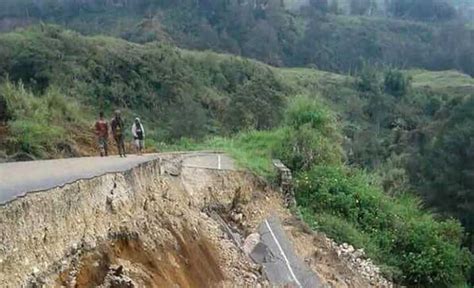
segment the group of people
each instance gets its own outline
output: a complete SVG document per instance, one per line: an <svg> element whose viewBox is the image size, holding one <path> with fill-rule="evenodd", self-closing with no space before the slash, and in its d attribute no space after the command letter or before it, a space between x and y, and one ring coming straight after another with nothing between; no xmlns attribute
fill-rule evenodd
<svg viewBox="0 0 474 288"><path fill-rule="evenodd" d="M126 157L125 142L125 125L123 120L121 116L121 111L116 109L115 115L110 124L112 135L116 143L120 157ZM103 157L108 155L109 124L104 117L104 113L100 111L99 118L95 125L95 129L98 139L98 143L100 151L100 155ZM138 155L141 155L144 148L145 131L140 119L136 117L131 129L136 149Z"/></svg>

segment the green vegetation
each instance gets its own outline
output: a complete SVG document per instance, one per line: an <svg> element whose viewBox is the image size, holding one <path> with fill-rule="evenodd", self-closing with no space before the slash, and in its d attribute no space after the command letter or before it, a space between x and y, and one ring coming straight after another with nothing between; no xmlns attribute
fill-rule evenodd
<svg viewBox="0 0 474 288"><path fill-rule="evenodd" d="M299 171L298 201L302 217L316 229L324 231L333 238L365 249L371 257L384 267L384 271L398 282L413 285L444 287L460 286L468 275L471 257L467 251L459 248L463 242L469 247L473 238L466 238L458 222L451 220L441 220L441 215L454 216L460 220L467 231L472 235L472 174L472 131L474 82L470 77L457 72L401 71L389 69L384 72L367 66L357 77L348 77L306 69L274 69L278 79L286 83L292 94L312 95L316 90L322 95L318 97L297 97L287 110L283 127L273 132L261 131L243 132L232 138L212 138L198 148L209 147L226 151L238 158L241 164L265 176L271 175L270 158L280 158L295 171ZM424 206L419 198L412 196L409 191L417 191L427 204L436 209L438 216L422 211ZM344 157L340 151L341 143L344 148L346 161L351 167L343 166L337 156ZM335 122L333 114L324 105L337 111L340 122ZM364 172L353 167L360 167L369 171ZM336 155L321 158L316 155ZM301 151L310 152L302 157Z"/></svg>
<svg viewBox="0 0 474 288"><path fill-rule="evenodd" d="M420 211L419 201L409 196L397 197L388 197L381 188L367 184L371 181L361 172L339 167L317 165L310 171L299 176L298 195L298 203L303 207L302 214L315 228L320 229L340 241L349 242L360 248L364 247L372 259L385 265L385 270L398 282L410 285L418 285L440 287L451 287L461 285L468 274L471 261L471 256L466 249L460 250L463 232L460 224L455 221L435 221L433 216Z"/></svg>
<svg viewBox="0 0 474 288"><path fill-rule="evenodd" d="M155 142L170 141L184 136L198 138L211 134L225 135L243 129L265 129L274 127L278 124L284 104L285 86L277 80L270 68L260 63L234 57L221 57L211 53L188 53L167 45L155 44L139 45L108 37L82 37L75 33L52 26L39 26L19 32L0 35L0 78L7 79L15 83L21 81L27 89L38 96L44 94L53 87L61 93L74 99L82 105L89 107L96 115L99 110L104 110L110 115L113 110L120 108L125 110L125 114L129 119L138 113L151 129L149 135ZM90 114L88 121L92 121Z"/></svg>
<svg viewBox="0 0 474 288"><path fill-rule="evenodd" d="M392 0L388 1L360 0L321 0L299 1L301 9L287 9L295 4L279 0L232 1L224 0L205 1L185 0L125 0L104 1L94 0L77 1L73 0L3 0L0 4L0 30L9 30L13 27L39 22L54 23L88 34L105 34L140 43L155 41L174 43L184 48L227 52L253 58L276 66L309 66L335 72L352 72L358 70L366 63L375 63L395 66L400 68L413 67L438 70L456 69L474 76L473 31L465 21L473 18L463 14L473 10L472 4L440 0Z"/></svg>
<svg viewBox="0 0 474 288"><path fill-rule="evenodd" d="M183 146L187 148L210 148L223 150L237 157L241 164L267 177L272 175L270 158L274 157L282 159L289 163L296 172L297 190L297 202L301 217L315 229L323 231L339 242L348 242L359 248L364 248L368 255L383 267L384 273L398 283L408 285L420 285L424 287L445 287L462 286L468 274L472 261L472 256L466 248L460 248L463 237L463 230L456 220L440 220L428 212L423 211L419 199L407 194L396 196L388 196L380 185L374 184L376 176L343 165L339 157L342 156L337 126L331 113L320 101L303 96L295 99L287 110L285 123L281 128L270 131L258 131L244 132L232 138L212 138L203 144ZM304 165L300 162L302 150L308 153ZM321 145L321 140L315 134L328 141L333 145ZM292 134L295 130L303 133L295 138ZM317 158L321 155L334 155L334 157ZM313 133L305 133L307 128ZM295 149L287 149L289 144Z"/></svg>
<svg viewBox="0 0 474 288"><path fill-rule="evenodd" d="M256 61L229 55L182 50L166 43L136 44L105 36L86 37L56 26L41 25L0 35L0 122L6 122L8 134L0 142L0 149L10 155L25 153L34 157L45 158L88 154L83 152L93 146L92 124L98 111L103 109L109 116L115 108L122 108L127 122L136 114L143 118L151 143L158 143L159 149L215 149L227 151L242 165L266 177L272 177L271 158L280 158L296 172L298 205L301 216L316 229L324 231L334 238L363 248L397 283L430 287L450 287L463 284L469 271L472 256L460 245L472 246L472 234L464 235L461 225L448 217L456 216L469 234L473 232L472 142L474 82L471 77L456 71L434 72L422 70L400 70L393 67L378 66L362 60L352 67L360 67L350 76L304 68L275 68ZM325 18L344 22L348 32L359 24L369 29L375 19L329 15ZM427 213L412 192L421 197L437 214ZM272 62L277 54L269 53L267 61ZM412 23L408 25L428 27L426 23ZM332 64L335 58L327 57L324 63ZM373 53L360 51L348 58L351 62L357 53Z"/></svg>
<svg viewBox="0 0 474 288"><path fill-rule="evenodd" d="M428 204L460 219L467 229L472 233L474 229L474 159L473 147L474 131L474 94L462 100L453 109L440 130L436 132L432 140L427 142L424 148L410 164L413 170L409 175L419 174L420 178L411 180L415 185ZM474 238L471 233L470 244L474 243ZM421 164L416 166L412 163L418 160Z"/></svg>
<svg viewBox="0 0 474 288"><path fill-rule="evenodd" d="M8 81L0 85L0 94L6 103L6 118L8 119L10 135L5 142L7 153L13 153L19 151L33 155L37 157L44 158L49 154L59 155L63 154L74 154L73 138L78 138L77 132L80 132L86 124L83 120L83 115L77 102L62 95L58 89L51 87L40 97L35 96L31 92L27 91L21 82L18 86Z"/></svg>
<svg viewBox="0 0 474 288"><path fill-rule="evenodd" d="M272 177L274 172L271 161L275 157L284 160L292 168L298 170L309 169L314 162L331 164L341 163L342 150L338 144L341 138L334 118L330 111L318 102L305 96L299 96L291 100L290 108L286 112L285 122L282 127L268 131L259 131L253 130L240 133L231 137L213 137L198 143L184 139L174 145L162 148L169 150L202 150L209 149L225 151L234 157L239 164L262 176Z"/></svg>

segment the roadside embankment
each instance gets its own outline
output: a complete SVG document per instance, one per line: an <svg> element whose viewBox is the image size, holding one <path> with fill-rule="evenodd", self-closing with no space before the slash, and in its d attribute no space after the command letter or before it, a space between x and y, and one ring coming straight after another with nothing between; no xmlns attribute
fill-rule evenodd
<svg viewBox="0 0 474 288"><path fill-rule="evenodd" d="M286 207L284 197L264 181L249 172L233 170L230 158L213 154L185 153L164 155L123 172L117 172L78 181L45 191L29 194L0 206L0 287L271 287L261 267L253 262L244 248L247 238L256 233L260 224L272 214L281 219L282 226L297 254L321 279L322 287L376 287L347 266L328 245L324 235L314 234L292 215Z"/></svg>
<svg viewBox="0 0 474 288"><path fill-rule="evenodd" d="M245 286L244 279L228 269L233 265L244 270L252 270L250 262L241 261L237 247L232 248L232 242L221 239L222 234L210 218L201 212L201 207L195 205L183 185L180 176L169 176L165 168L179 165L179 157L148 162L124 172L108 174L88 180L80 180L62 187L28 195L0 207L0 282L2 287L17 287L36 284L42 284L47 286L88 287L108 284L113 275L123 275L138 287L162 287L177 284L181 287L209 287L217 284L240 283ZM239 182L236 176L217 176L222 184L214 187L232 196L232 184ZM224 258L221 251L225 251L230 257ZM236 178L236 181L227 181L226 178Z"/></svg>

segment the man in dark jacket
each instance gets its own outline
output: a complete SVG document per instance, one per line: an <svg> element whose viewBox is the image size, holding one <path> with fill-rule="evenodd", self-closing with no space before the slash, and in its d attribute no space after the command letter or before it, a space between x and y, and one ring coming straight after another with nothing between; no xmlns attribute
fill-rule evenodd
<svg viewBox="0 0 474 288"><path fill-rule="evenodd" d="M115 111L115 116L111 123L111 125L112 133L117 145L120 157L126 157L125 147L124 140L124 135L125 131L124 122L121 117L121 113L119 109Z"/></svg>

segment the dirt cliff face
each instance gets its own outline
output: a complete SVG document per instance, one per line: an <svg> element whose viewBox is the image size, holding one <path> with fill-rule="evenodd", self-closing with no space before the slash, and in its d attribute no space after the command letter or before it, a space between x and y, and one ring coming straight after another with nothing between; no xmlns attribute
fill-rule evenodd
<svg viewBox="0 0 474 288"><path fill-rule="evenodd" d="M38 284L48 286L88 287L108 284L110 274L122 274L138 287L170 287L174 284L184 287L205 287L241 284L245 285L255 283L258 279L240 277L245 270L252 272L255 268L225 236L216 223L201 210L205 204L201 199L210 199L217 195L209 189L194 188L189 186L185 189L181 175L175 176L167 175L165 166L174 163L162 164L155 161L140 166L124 173L110 174L88 180L81 181L48 191L32 194L12 202L0 208L0 287L13 287ZM215 190L230 196L214 200L224 204L231 200L235 189L245 173L233 172L212 175L210 182Z"/></svg>

